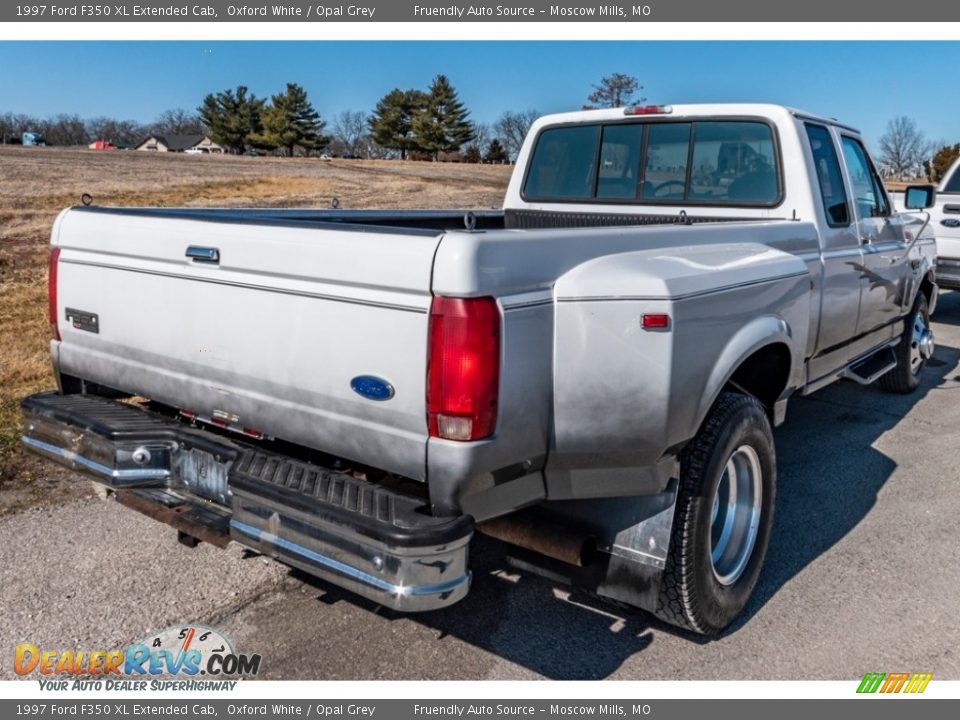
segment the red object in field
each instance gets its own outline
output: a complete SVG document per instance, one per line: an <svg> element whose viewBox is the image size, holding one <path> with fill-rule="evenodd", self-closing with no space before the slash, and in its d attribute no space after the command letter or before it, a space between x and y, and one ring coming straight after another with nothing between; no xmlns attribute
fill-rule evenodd
<svg viewBox="0 0 960 720"><path fill-rule="evenodd" d="M51 249L48 268L48 316L53 339L59 341L61 338L58 327L57 297L58 269L58 265L61 247L55 247Z"/></svg>
<svg viewBox="0 0 960 720"><path fill-rule="evenodd" d="M110 142L102 139L98 139L88 145L89 148L93 150L108 151L117 149L117 146Z"/></svg>
<svg viewBox="0 0 960 720"><path fill-rule="evenodd" d="M432 302L429 321L427 392L428 424L430 437L462 441L478 440L492 435L496 425L499 388L501 316L496 301L493 297L470 298L454 298L435 296Z"/></svg>

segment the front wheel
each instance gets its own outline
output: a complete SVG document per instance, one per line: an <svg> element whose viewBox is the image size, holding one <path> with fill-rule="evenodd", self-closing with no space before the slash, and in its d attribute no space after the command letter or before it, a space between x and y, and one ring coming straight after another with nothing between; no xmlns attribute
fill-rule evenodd
<svg viewBox="0 0 960 720"><path fill-rule="evenodd" d="M910 394L919 386L922 372L928 359L932 356L935 346L933 334L930 325L930 319L927 299L923 293L918 293L913 309L908 317L900 343L895 348L897 364L894 368L879 379L880 386L887 391L900 394Z"/></svg>
<svg viewBox="0 0 960 720"><path fill-rule="evenodd" d="M681 475L670 546L662 579L656 615L667 622L706 635L716 634L732 622L747 604L758 579L769 541L772 524L776 482L776 459L771 427L766 412L759 401L751 396L727 392L721 394L697 435L681 455Z"/></svg>

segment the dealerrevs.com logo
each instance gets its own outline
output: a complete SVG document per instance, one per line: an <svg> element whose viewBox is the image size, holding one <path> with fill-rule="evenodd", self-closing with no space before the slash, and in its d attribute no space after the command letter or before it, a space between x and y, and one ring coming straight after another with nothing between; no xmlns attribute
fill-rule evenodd
<svg viewBox="0 0 960 720"><path fill-rule="evenodd" d="M14 654L14 672L21 676L39 676L42 690L231 690L237 681L224 679L256 676L260 669L261 655L237 653L229 639L216 629L200 625L171 626L154 633L122 650L69 650L43 649L32 643L17 644Z"/></svg>

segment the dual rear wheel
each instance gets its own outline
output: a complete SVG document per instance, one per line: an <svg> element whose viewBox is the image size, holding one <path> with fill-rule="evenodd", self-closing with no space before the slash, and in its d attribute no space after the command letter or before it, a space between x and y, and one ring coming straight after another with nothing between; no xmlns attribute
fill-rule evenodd
<svg viewBox="0 0 960 720"><path fill-rule="evenodd" d="M759 577L771 532L776 486L776 461L771 426L765 410L760 401L749 395L726 392L720 395L698 434L681 455L681 480L675 512L670 549L662 578L656 615L668 622L705 635L715 634L731 623L746 605Z"/></svg>
<svg viewBox="0 0 960 720"><path fill-rule="evenodd" d="M776 494L776 457L770 421L762 403L755 396L723 391L695 437L681 453L680 481L669 550L662 576L656 615L669 623L706 635L715 635L728 626L744 610L757 583L770 540ZM926 296L919 292L901 339L896 348L897 366L879 380L882 387L890 392L910 393L919 386L923 369L934 348Z"/></svg>

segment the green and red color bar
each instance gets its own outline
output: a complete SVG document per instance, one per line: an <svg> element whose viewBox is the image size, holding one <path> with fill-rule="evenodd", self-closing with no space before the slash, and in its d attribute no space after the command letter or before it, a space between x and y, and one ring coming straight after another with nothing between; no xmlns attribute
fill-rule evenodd
<svg viewBox="0 0 960 720"><path fill-rule="evenodd" d="M861 693L923 693L932 678L932 673L893 673L889 674L879 673L866 673L863 678L856 692Z"/></svg>

